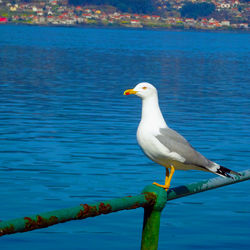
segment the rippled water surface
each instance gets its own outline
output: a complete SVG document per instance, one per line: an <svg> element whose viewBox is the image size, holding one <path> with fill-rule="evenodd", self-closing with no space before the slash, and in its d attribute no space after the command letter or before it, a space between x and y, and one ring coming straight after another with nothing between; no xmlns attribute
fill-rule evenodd
<svg viewBox="0 0 250 250"><path fill-rule="evenodd" d="M144 186L155 181L164 182L164 169L145 157L136 142L136 129L140 118L141 100L133 96L126 97L122 95L123 91L142 81L151 82L158 88L161 108L169 126L183 134L193 146L209 158L237 171L249 168L250 117L249 52L249 34L106 29L12 26L0 26L0 188L1 192L0 221L77 205L140 193ZM245 182L169 202L162 214L159 249L250 249L250 205L249 182ZM48 228L25 233L2 237L0 241L1 249L139 249L143 214L143 209L136 209L58 225ZM210 173L190 171L177 171L172 182L174 186L214 177Z"/></svg>

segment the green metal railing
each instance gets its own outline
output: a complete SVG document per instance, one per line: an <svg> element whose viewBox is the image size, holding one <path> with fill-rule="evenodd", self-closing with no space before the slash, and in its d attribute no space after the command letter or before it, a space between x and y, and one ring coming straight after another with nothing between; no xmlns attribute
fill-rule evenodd
<svg viewBox="0 0 250 250"><path fill-rule="evenodd" d="M219 177L195 183L185 185L169 189L167 193L163 188L151 185L145 187L141 194L134 196L129 196L122 198L113 199L108 201L93 203L95 204L82 204L75 207L53 211L11 220L0 222L0 236L17 233L18 232L24 232L47 227L72 220L78 220L123 210L135 209L140 207L144 207L144 217L141 247L142 250L152 250L157 249L158 245L161 212L165 206L167 200L171 200L183 197L189 195L224 186L244 181L250 179L250 170L240 172L241 176L235 176L234 179L228 178L223 178Z"/></svg>

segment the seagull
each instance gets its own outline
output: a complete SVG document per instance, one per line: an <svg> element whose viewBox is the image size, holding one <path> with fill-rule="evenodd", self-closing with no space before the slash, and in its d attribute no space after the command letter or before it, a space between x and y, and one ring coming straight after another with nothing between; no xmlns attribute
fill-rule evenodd
<svg viewBox="0 0 250 250"><path fill-rule="evenodd" d="M124 95L129 95L134 94L142 99L142 110L141 119L137 131L137 140L143 152L153 161L165 167L166 169L165 182L164 186L155 182L152 184L163 188L167 191L169 189L171 180L176 169L177 170L199 170L213 173L225 177L233 178L231 174L236 175L240 175L240 174L209 160L204 156L193 148L189 142L181 135L173 129L169 128L163 116L159 106L157 89L151 84L146 82L138 83L133 89L124 90Z"/></svg>

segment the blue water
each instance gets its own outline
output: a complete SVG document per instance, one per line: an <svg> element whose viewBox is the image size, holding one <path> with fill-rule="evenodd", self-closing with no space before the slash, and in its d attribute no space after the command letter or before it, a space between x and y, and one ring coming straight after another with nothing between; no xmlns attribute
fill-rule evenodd
<svg viewBox="0 0 250 250"><path fill-rule="evenodd" d="M161 108L169 125L184 135L195 148L211 159L236 171L249 170L250 154L250 112L249 53L250 35L246 33L220 33L119 29L100 29L53 27L0 26L0 205L0 220L12 219L42 212L136 194L153 181L164 182L164 169L145 157L136 142L136 129L140 118L141 100L133 96L122 96L125 89L134 87L138 82L145 81L151 82L158 88ZM222 188L169 202L163 212L160 231L159 249L250 249L250 204L249 181ZM35 231L2 237L0 241L1 249L61 249L140 249L143 209L137 209L66 223ZM176 171L171 186L176 186L213 177L213 174L195 171Z"/></svg>

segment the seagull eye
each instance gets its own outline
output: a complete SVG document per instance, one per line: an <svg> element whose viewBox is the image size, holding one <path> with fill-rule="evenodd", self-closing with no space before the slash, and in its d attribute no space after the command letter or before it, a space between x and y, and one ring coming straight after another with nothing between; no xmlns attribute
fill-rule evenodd
<svg viewBox="0 0 250 250"><path fill-rule="evenodd" d="M144 86L144 87L141 88L145 90L148 88Z"/></svg>

